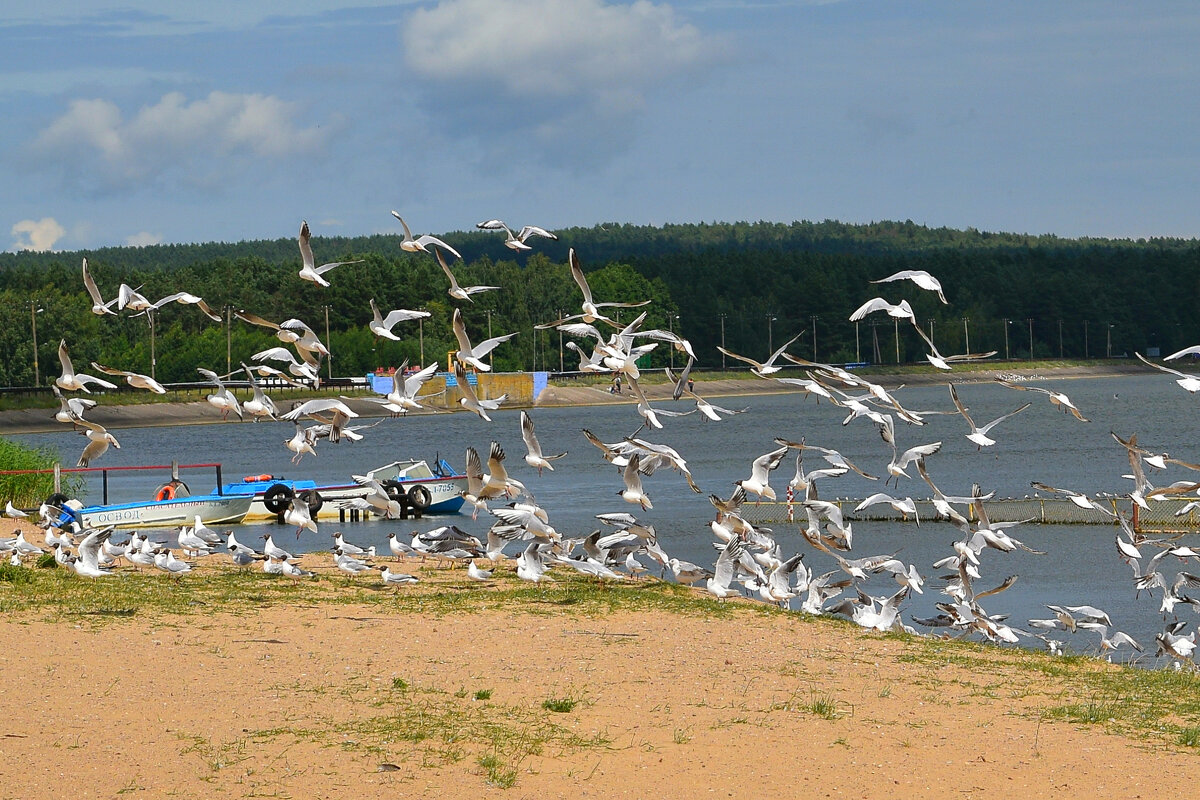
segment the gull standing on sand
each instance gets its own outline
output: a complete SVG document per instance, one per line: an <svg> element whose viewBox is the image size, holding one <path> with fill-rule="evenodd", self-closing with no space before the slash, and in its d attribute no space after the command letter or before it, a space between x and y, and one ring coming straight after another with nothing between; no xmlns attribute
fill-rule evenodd
<svg viewBox="0 0 1200 800"><path fill-rule="evenodd" d="M1032 403L1027 403L1013 411L1001 416L982 426L977 426L960 400L956 391L954 384L948 384L951 397L955 406L971 428L971 432L965 436L980 448L993 445L996 441L987 435L991 428L1030 407Z"/></svg>
<svg viewBox="0 0 1200 800"><path fill-rule="evenodd" d="M299 247L302 257L302 267L299 273L299 277L324 287L329 287L329 282L323 278L323 274L336 267L347 264L361 263L362 259L351 261L327 263L319 266L315 265L315 259L310 243L310 230L306 221L302 221L299 233Z"/></svg>
<svg viewBox="0 0 1200 800"><path fill-rule="evenodd" d="M69 355L65 339L60 340L58 353L63 373L53 382L62 389L69 391L82 391L86 393L90 393L86 386L90 383L109 389L116 389L115 385L105 380L84 374L79 374L74 371Z"/></svg>
<svg viewBox="0 0 1200 800"><path fill-rule="evenodd" d="M406 252L430 252L427 246L432 245L442 248L461 260L461 255L452 247L440 239L428 234L414 238L408 225L396 210L390 212L400 223L404 230L404 235L400 243L401 249Z"/></svg>

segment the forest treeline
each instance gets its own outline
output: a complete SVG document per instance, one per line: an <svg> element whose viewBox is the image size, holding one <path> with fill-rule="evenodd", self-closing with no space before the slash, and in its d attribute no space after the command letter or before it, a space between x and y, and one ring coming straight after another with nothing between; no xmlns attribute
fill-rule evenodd
<svg viewBox="0 0 1200 800"><path fill-rule="evenodd" d="M93 361L149 374L154 346L156 378L164 382L195 382L199 365L222 373L276 342L271 332L239 321L214 323L194 307L172 304L156 312L153 343L145 316L94 316L80 275L83 257L106 300L125 282L153 300L181 290L202 296L215 310L243 309L276 322L297 316L330 342L334 375L360 375L380 367L445 359L454 344L449 315L460 304L474 341L514 331L520 334L494 351L496 370L556 369L578 364L555 331L535 331L533 325L578 311L581 296L566 267L567 249L576 248L597 301L650 301L645 326L675 330L691 340L705 369L723 365L717 345L758 358L799 335L788 351L824 362L921 360L924 346L913 330L879 314L856 325L847 319L868 298L907 299L943 354L990 350L1016 358L1120 356L1157 347L1165 352L1200 342L1195 310L1200 289L1200 242L1178 239L1125 240L1077 239L927 227L904 221L855 225L830 221L789 223L698 223L651 227L615 223L556 231L559 241L536 239L529 253L512 253L492 231L441 233L466 259L451 264L460 283L502 286L462 304L445 294L449 283L432 257L400 251L399 236L320 237L312 239L318 262L362 259L327 272L330 288L299 279L300 257L295 237L265 241L111 248L78 252L0 254L0 306L7 324L0 328L0 386L34 385L33 336L36 327L39 384L46 385L59 373L57 342L65 338L78 371ZM372 297L384 313L393 308L427 309L430 319L396 326L402 341L375 340L367 327ZM941 279L949 305L907 281L872 285L874 281L905 269L926 270ZM651 357L654 367L683 362L661 346ZM626 322L641 310L623 310Z"/></svg>

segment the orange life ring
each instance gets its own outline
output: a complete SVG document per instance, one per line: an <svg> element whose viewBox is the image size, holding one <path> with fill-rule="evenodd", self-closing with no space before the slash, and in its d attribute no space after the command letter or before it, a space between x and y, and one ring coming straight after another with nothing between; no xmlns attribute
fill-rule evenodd
<svg viewBox="0 0 1200 800"><path fill-rule="evenodd" d="M246 476L243 478L243 482L263 482L272 480L273 476L270 474L260 474L262 475Z"/></svg>
<svg viewBox="0 0 1200 800"><path fill-rule="evenodd" d="M173 483L167 483L159 488L155 496L155 501L162 501L175 499L176 495L177 485Z"/></svg>

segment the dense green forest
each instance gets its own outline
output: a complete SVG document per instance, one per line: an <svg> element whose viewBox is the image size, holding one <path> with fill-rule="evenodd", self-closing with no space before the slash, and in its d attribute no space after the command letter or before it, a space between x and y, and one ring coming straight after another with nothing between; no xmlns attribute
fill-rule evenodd
<svg viewBox="0 0 1200 800"><path fill-rule="evenodd" d="M461 305L445 294L449 284L432 256L401 252L398 236L313 237L318 262L363 259L326 273L332 286L323 288L299 279L300 256L295 238L251 242L116 248L82 252L0 254L0 307L9 323L0 330L0 386L34 386L33 333L37 335L38 382L45 386L58 374L57 343L65 338L78 371L93 361L149 374L154 346L156 378L165 382L197 381L197 365L224 372L259 350L278 344L270 332L238 321L214 323L192 306L169 304L156 313L153 342L146 316L94 316L80 275L83 257L106 300L115 296L120 282L128 283L153 300L181 290L200 295L215 309L244 309L276 322L298 316L330 343L334 375L360 375L377 367L444 358L454 346L449 313L459 304L474 341L512 331L520 334L494 352L496 370L560 368L560 333L534 330L532 325L578 311L581 296L566 267L567 248L577 249L597 301L652 300L645 327L671 328L692 340L703 368L723 365L716 344L759 358L799 334L789 352L827 362L921 360L924 346L911 328L879 314L856 325L847 321L851 311L873 296L908 300L944 355L989 349L1016 358L1119 356L1158 347L1165 352L1200 342L1200 327L1193 314L1200 291L1200 243L1190 239L1102 240L936 229L901 221L856 225L828 221L820 223L711 223L652 227L617 224L558 230L559 241L536 240L530 253L513 254L492 231L451 232L441 236L466 257L452 265L460 283L502 286ZM404 341L374 340L366 326L373 297L384 313L393 308L427 309L433 317L396 326ZM949 305L906 281L872 286L874 281L904 269L924 269L941 279ZM672 357L669 348L659 347L652 363L664 366ZM563 362L568 371L578 362L567 349Z"/></svg>

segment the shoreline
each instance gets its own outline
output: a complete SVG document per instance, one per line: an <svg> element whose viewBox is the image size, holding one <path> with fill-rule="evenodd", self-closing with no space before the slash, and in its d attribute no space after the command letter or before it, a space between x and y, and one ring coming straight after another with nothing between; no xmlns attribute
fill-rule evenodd
<svg viewBox="0 0 1200 800"><path fill-rule="evenodd" d="M891 390L901 387L926 386L947 383L969 383L988 382L1000 377L1031 381L1126 377L1152 373L1149 369L1133 364L1115 364L1110 366L1049 366L1020 371L1002 368L945 373L939 372L894 374L863 372L863 375ZM100 405L88 413L88 419L111 429L184 425L241 423L252 424L251 420L221 420L217 412L205 401L191 402ZM543 390L532 405L514 403L502 407L508 409L635 403L627 388L622 395L610 394L607 383L573 386L561 379ZM696 381L696 392L704 397L715 398L787 393L798 393L794 388L739 372L737 378ZM0 411L0 435L50 433L65 430L65 426L54 420L55 408L40 407ZM661 400L670 396L670 384L656 383L643 386L648 400ZM365 418L385 417L386 411L368 408L356 410Z"/></svg>

